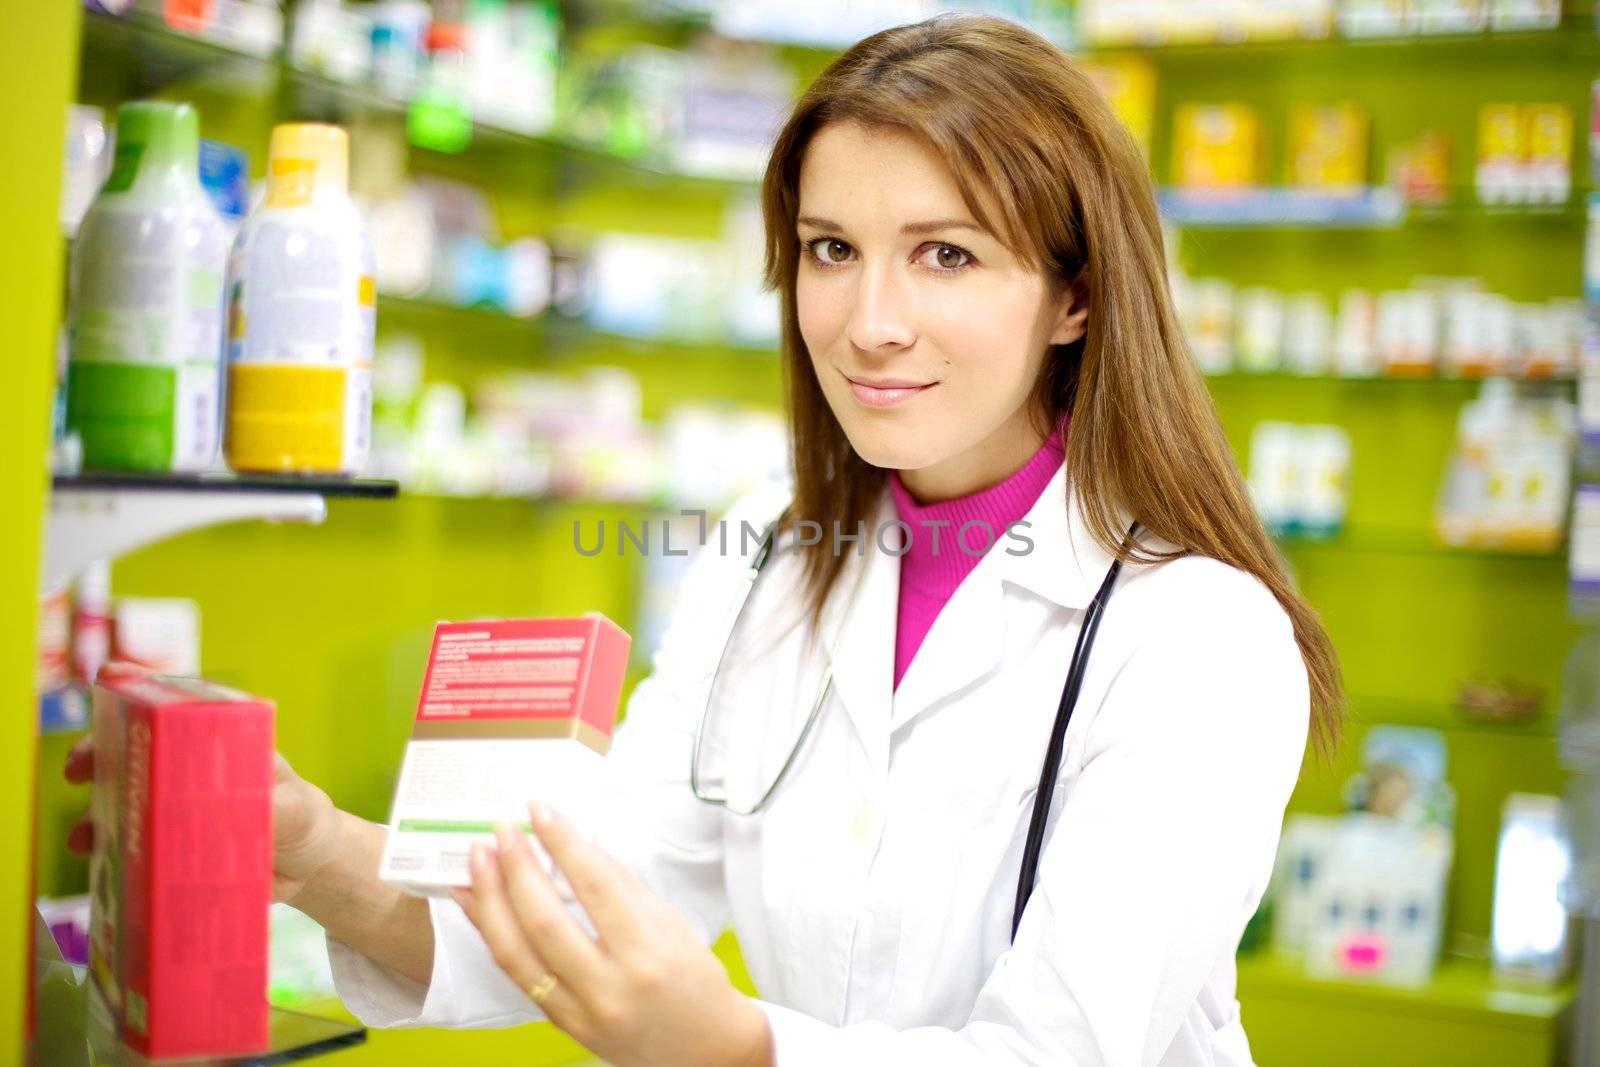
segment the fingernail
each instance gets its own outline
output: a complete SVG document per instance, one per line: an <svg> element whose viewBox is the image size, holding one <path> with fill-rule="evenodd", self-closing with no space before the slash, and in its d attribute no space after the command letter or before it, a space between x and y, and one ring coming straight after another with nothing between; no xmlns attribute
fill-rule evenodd
<svg viewBox="0 0 1600 1067"><path fill-rule="evenodd" d="M530 813L533 824L541 829L549 827L554 822L554 815L552 811L545 803L533 800L530 804Z"/></svg>
<svg viewBox="0 0 1600 1067"><path fill-rule="evenodd" d="M494 828L495 841L502 852L509 851L514 843L511 829L507 823L497 823Z"/></svg>
<svg viewBox="0 0 1600 1067"><path fill-rule="evenodd" d="M474 841L469 848L469 857L471 868L475 874L482 872L486 866L486 848L482 842Z"/></svg>

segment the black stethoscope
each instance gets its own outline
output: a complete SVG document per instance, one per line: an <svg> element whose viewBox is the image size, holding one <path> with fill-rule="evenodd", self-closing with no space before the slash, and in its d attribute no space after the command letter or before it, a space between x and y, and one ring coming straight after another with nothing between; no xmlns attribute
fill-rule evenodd
<svg viewBox="0 0 1600 1067"><path fill-rule="evenodd" d="M1063 753L1065 733L1076 703L1101 618L1123 564L1116 558L1086 610L1064 684L1039 781L1022 858L1012 924L1013 941L1025 907L1035 885L1048 814ZM744 581L721 651L707 687L705 702L691 752L690 784L696 798L743 816L760 812L789 771L808 736L832 687L832 668L825 669L819 690L801 732L772 782L751 805L732 804L725 793L715 793L701 784L699 771L701 746L715 684L750 596L769 557L777 533L790 510L787 506L777 519L767 527L760 544L744 574ZM1129 527L1127 541L1131 541L1139 527L1136 522Z"/></svg>

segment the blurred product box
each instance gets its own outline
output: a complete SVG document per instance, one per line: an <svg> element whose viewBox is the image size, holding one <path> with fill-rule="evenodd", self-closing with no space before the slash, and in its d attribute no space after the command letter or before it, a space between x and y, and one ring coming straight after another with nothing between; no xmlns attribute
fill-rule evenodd
<svg viewBox="0 0 1600 1067"><path fill-rule="evenodd" d="M1412 0L1340 0L1336 19L1340 34L1350 37L1382 37L1407 35L1415 29L1415 23Z"/></svg>
<svg viewBox="0 0 1600 1067"><path fill-rule="evenodd" d="M1258 184L1261 176L1260 160L1263 153L1263 135L1259 118L1252 108L1239 104L1191 104L1182 104L1176 109L1173 166L1173 180L1177 186L1197 188L1233 188Z"/></svg>
<svg viewBox="0 0 1600 1067"><path fill-rule="evenodd" d="M1153 65L1141 59L1083 62L1082 67L1123 122L1147 157L1150 153L1155 119L1156 75Z"/></svg>
<svg viewBox="0 0 1600 1067"><path fill-rule="evenodd" d="M581 822L588 813L581 794L602 772L602 759L610 747L630 645L629 635L596 611L580 617L439 624L436 629L412 735L400 772L379 873L384 880L416 895L444 895L449 888L470 886L470 846L475 840L493 844L496 823L527 826L529 800L561 802L564 813Z"/></svg>
<svg viewBox="0 0 1600 1067"><path fill-rule="evenodd" d="M1439 34L1480 32L1487 27L1489 16L1489 0L1411 0L1415 7L1414 22L1418 32L1424 34Z"/></svg>
<svg viewBox="0 0 1600 1067"><path fill-rule="evenodd" d="M1323 105L1299 104L1290 109L1289 182L1293 186L1323 189L1348 189L1366 184L1368 165L1369 116L1362 108L1349 103Z"/></svg>
<svg viewBox="0 0 1600 1067"><path fill-rule="evenodd" d="M1338 426L1264 421L1256 425L1250 440L1248 485L1262 521L1274 535L1321 539L1336 536L1342 528L1348 504L1351 445L1348 435Z"/></svg>
<svg viewBox="0 0 1600 1067"><path fill-rule="evenodd" d="M1559 544L1565 525L1570 483L1570 457L1576 434L1576 417L1573 402L1560 395L1537 390L1519 393L1519 387L1505 379L1486 380L1479 398L1463 407L1458 424L1457 440L1435 510L1435 531L1446 544L1539 552L1551 551Z"/></svg>
<svg viewBox="0 0 1600 1067"><path fill-rule="evenodd" d="M1498 978L1525 984L1553 985L1565 977L1571 958L1568 915L1560 895L1574 864L1574 843L1560 796L1512 793L1504 801L1497 849L1491 935L1493 972Z"/></svg>
<svg viewBox="0 0 1600 1067"><path fill-rule="evenodd" d="M1476 180L1478 198L1485 203L1565 203L1571 196L1574 122L1570 108L1556 104L1491 104L1480 109L1478 157Z"/></svg>
<svg viewBox="0 0 1600 1067"><path fill-rule="evenodd" d="M115 663L102 672L94 693L93 724L96 769L90 806L96 831L90 867L92 992L106 1009L122 1042L149 1058L240 1055L263 1051L268 1044L268 914L272 891L272 790L274 774L274 709L271 703L201 680L163 677Z"/></svg>
<svg viewBox="0 0 1600 1067"><path fill-rule="evenodd" d="M1284 336L1284 300L1277 291L1262 287L1249 287L1239 291L1237 306L1237 332L1235 346L1235 359L1239 369L1252 372L1266 372L1278 369Z"/></svg>
<svg viewBox="0 0 1600 1067"><path fill-rule="evenodd" d="M192 600L179 598L142 598L120 597L115 602L112 621L112 658L117 661L134 664L158 674L184 676L200 674L200 614L198 604Z"/></svg>
<svg viewBox="0 0 1600 1067"><path fill-rule="evenodd" d="M1445 776L1447 750L1443 735L1433 730L1376 725L1363 740L1360 771L1347 782L1342 794L1346 812L1338 816L1292 814L1285 826L1272 879L1274 952L1302 961L1308 974L1414 987L1430 979L1441 947L1449 871L1453 855L1454 793Z"/></svg>
<svg viewBox="0 0 1600 1067"><path fill-rule="evenodd" d="M66 149L60 219L63 233L69 237L75 235L90 204L111 170L112 154L112 141L102 108L84 105L69 105L65 145Z"/></svg>
<svg viewBox="0 0 1600 1067"><path fill-rule="evenodd" d="M1352 377L1370 377L1381 372L1382 366L1377 347L1377 302L1370 291L1352 288L1344 291L1340 297L1334 326L1333 363L1337 374Z"/></svg>
<svg viewBox="0 0 1600 1067"><path fill-rule="evenodd" d="M1302 293L1291 296L1286 305L1283 345L1283 362L1287 368L1299 374L1312 376L1329 374L1332 370L1333 318L1326 299L1317 293Z"/></svg>
<svg viewBox="0 0 1600 1067"><path fill-rule="evenodd" d="M1551 104L1527 105L1523 110L1527 131L1526 136L1527 152L1523 176L1524 196L1530 203L1564 203L1570 198L1572 185L1573 121L1571 110L1563 105Z"/></svg>
<svg viewBox="0 0 1600 1067"><path fill-rule="evenodd" d="M1443 204L1450 196L1452 149L1448 136L1439 131L1426 131L1413 140L1396 146L1389 153L1389 181L1408 202L1418 204Z"/></svg>
<svg viewBox="0 0 1600 1067"><path fill-rule="evenodd" d="M1335 0L1252 0L1244 2L1200 4L1187 0L1147 0L1136 4L1121 0L1081 0L1078 6L1079 27L1085 39L1105 47L1135 44L1157 45L1228 41L1326 37L1332 27Z"/></svg>
<svg viewBox="0 0 1600 1067"><path fill-rule="evenodd" d="M1554 29L1559 26L1562 12L1562 0L1491 0L1491 29L1498 30Z"/></svg>
<svg viewBox="0 0 1600 1067"><path fill-rule="evenodd" d="M42 694L65 686L72 680L71 657L72 610L70 593L66 586L41 595L38 619L38 656L36 674L36 688Z"/></svg>
<svg viewBox="0 0 1600 1067"><path fill-rule="evenodd" d="M1479 112L1477 165L1475 179L1478 198L1485 203L1500 203L1515 202L1521 199L1522 163L1525 153L1525 129L1520 109L1512 104L1483 105Z"/></svg>

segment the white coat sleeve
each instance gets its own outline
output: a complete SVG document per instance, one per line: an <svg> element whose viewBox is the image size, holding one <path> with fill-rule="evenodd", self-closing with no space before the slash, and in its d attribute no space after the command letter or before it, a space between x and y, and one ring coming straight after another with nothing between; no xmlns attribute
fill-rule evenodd
<svg viewBox="0 0 1600 1067"><path fill-rule="evenodd" d="M761 1002L775 1035L778 1067L863 1067L888 1063L971 1065L1029 1064L1056 1067L1154 1067L1185 1022L1209 974L1232 954L1269 880L1286 805L1301 767L1309 724L1308 679L1287 618L1264 588L1252 580L1217 582L1227 596L1250 601L1217 614L1215 602L1167 616L1165 632L1144 639L1119 668L1090 727L1082 769L1067 793L1041 856L1037 881L1013 945L997 959L963 1027L896 1030L874 1021L839 1028L782 1006Z"/></svg>
<svg viewBox="0 0 1600 1067"><path fill-rule="evenodd" d="M722 644L711 645L744 572L736 551L722 556L714 534L686 571L667 630L653 657L651 674L635 687L604 762L601 780L581 797L552 797L549 801L657 895L678 908L709 946L727 925L731 911L723 888L721 810L695 799L688 785L688 766L709 675ZM494 1027L544 1020L545 1016L493 961L481 936L453 900L432 900L429 907L435 938L434 968L426 988L375 963L329 936L328 942L337 992L351 1012L369 1026ZM765 524L780 510L787 491L774 483L756 489L731 507L725 520L735 532L742 520ZM564 891L569 910L591 934L593 927L577 901Z"/></svg>

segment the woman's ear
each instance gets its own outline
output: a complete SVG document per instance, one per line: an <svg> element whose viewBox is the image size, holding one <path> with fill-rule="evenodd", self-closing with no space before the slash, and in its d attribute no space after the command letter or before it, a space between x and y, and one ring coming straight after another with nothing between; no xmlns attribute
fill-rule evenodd
<svg viewBox="0 0 1600 1067"><path fill-rule="evenodd" d="M1049 344L1062 345L1077 341L1084 336L1089 309L1087 288L1080 281L1061 287L1056 296L1056 316Z"/></svg>

